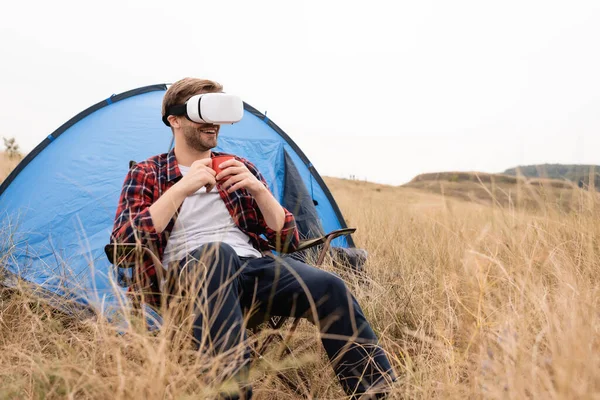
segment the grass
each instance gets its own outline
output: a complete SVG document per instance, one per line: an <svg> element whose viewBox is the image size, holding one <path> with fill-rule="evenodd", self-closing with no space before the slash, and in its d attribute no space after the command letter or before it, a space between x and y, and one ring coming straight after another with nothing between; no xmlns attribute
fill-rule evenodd
<svg viewBox="0 0 600 400"><path fill-rule="evenodd" d="M0 182L7 178L12 170L16 167L23 157L24 156L18 155L10 159L5 153L0 152Z"/></svg>
<svg viewBox="0 0 600 400"><path fill-rule="evenodd" d="M395 188L349 182L330 182L350 225L361 227L356 235L357 244L371 251L368 268L371 278L380 284L381 294L361 293L363 299L378 297L381 301L370 301L371 319L387 341L386 348L393 349L405 378L397 392L408 398L453 398L466 397L507 398L573 398L598 396L600 387L598 350L600 321L598 313L599 269L598 250L600 233L597 194L577 191L572 194L568 211L553 202L540 202L537 209L495 206L459 201L409 188Z"/></svg>
<svg viewBox="0 0 600 400"><path fill-rule="evenodd" d="M515 201L468 201L410 187L396 187L325 178L350 226L359 228L354 236L357 246L368 250L367 284L349 274L343 274L389 354L401 378L394 388L394 398L422 398L563 399L600 397L600 274L600 210L597 194L571 188L567 208L553 200L556 193L530 192L528 186L513 186ZM129 316L134 323L124 336L102 319L76 320L37 302L25 286L15 291L1 293L0 305L0 398L72 398L95 399L136 398L210 398L218 389L231 353L217 358L195 352L187 346L186 323L172 325L155 336L145 331L135 316ZM299 384L298 371L302 371L311 383L303 395L314 398L345 398L327 363L313 326L303 321L291 342L295 357L277 358L277 345L257 364L251 375L257 399L292 399L300 397L277 376L278 371ZM528 203L516 199L534 199Z"/></svg>

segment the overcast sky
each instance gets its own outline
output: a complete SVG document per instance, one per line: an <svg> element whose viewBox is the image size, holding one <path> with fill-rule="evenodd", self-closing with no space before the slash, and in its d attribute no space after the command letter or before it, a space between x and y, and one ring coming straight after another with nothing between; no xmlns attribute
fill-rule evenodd
<svg viewBox="0 0 600 400"><path fill-rule="evenodd" d="M1 136L14 136L24 150L30 150L60 125L82 110L112 94L155 83L172 82L189 75L220 81L228 92L239 94L245 101L267 114L301 147L322 175L346 177L351 175L380 183L403 184L419 173L450 170L496 172L521 164L542 163L600 163L600 1L333 1L96 1L5 1L0 10L0 76L3 80L0 101Z"/></svg>

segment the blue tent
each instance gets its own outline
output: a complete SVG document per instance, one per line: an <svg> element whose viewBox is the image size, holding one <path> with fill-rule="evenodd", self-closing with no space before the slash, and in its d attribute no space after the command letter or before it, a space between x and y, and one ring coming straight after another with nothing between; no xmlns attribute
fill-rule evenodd
<svg viewBox="0 0 600 400"><path fill-rule="evenodd" d="M78 114L42 141L18 166L0 186L0 204L4 265L9 274L37 284L51 293L74 295L79 302L95 304L110 303L115 287L109 283L112 270L104 252L113 224L120 192L130 160L142 161L156 154L167 152L172 144L172 132L161 122L161 103L167 86L163 84L138 88L106 99ZM346 226L340 211L320 175L297 145L275 123L246 103L243 120L236 124L222 127L217 150L239 155L252 161L263 174L276 198L295 214L302 237L312 237ZM332 245L347 251L355 247L349 236L336 238Z"/></svg>

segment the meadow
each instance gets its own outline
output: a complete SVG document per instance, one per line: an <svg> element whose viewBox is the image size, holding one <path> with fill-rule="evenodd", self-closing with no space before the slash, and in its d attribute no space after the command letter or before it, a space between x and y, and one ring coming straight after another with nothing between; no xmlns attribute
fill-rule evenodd
<svg viewBox="0 0 600 400"><path fill-rule="evenodd" d="M389 356L400 379L394 385L392 398L423 399L438 398L545 399L600 398L600 275L600 205L598 193L569 188L568 207L564 207L564 193L557 195L552 186L522 185L514 186L514 201L494 201L494 192L489 191L487 202L443 194L443 190L409 187L394 187L358 181L325 178L350 227L356 227L355 243L370 253L362 276L338 269L328 259L325 267L343 276L359 301ZM60 313L37 299L26 284L15 290L2 290L0 298L0 399L26 398L37 399L73 398L78 399L174 399L211 398L221 387L220 378L226 368L228 355L215 357L205 352L197 353L186 346L186 324L174 324L155 335L148 333L134 314L130 318L132 324L125 334L101 318L78 318ZM275 344L256 364L251 375L256 399L345 398L326 360L314 326L304 320L289 341L293 356L280 357L281 347ZM300 392L293 391L285 380L294 381ZM251 339L260 340L263 332Z"/></svg>

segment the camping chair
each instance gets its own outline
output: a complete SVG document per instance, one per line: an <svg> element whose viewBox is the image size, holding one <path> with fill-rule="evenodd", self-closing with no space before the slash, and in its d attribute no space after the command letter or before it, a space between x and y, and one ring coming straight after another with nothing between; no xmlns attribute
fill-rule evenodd
<svg viewBox="0 0 600 400"><path fill-rule="evenodd" d="M110 263L121 268L133 268L139 261L145 257L149 257L153 262L158 275L159 281L163 279L162 274L166 271L160 259L149 248L136 243L108 243L104 249L107 257ZM296 249L290 250L283 248L277 248L271 245L271 249L281 254L291 254L314 248L322 245L318 258L315 264L316 268L321 266L330 247L331 241L339 236L351 234L355 232L357 228L345 228L332 231L327 234L317 238L301 240ZM274 316L269 319L268 323L271 328L275 330L279 329L286 321L288 317L282 317ZM250 318L248 328L252 330L260 325L260 315L256 314ZM268 345L268 342L263 344L262 349Z"/></svg>
<svg viewBox="0 0 600 400"><path fill-rule="evenodd" d="M263 313L254 313L248 320L247 328L255 334L259 332L264 325L273 330L264 340L261 344L254 347L253 352L255 359L260 359L267 348L276 338L282 341L283 351L279 353L278 357L282 357L283 353L291 354L291 350L287 345L287 341L297 328L300 318L295 318L285 340L280 331L283 326L290 317L272 316L266 321ZM124 268L132 268L142 260L144 256L149 257L153 262L160 281L165 270L161 261L149 248L135 243L114 243L105 245L105 253L111 264ZM292 254L321 246L315 267L321 266L330 247L331 241L340 236L354 233L357 228L346 228L335 230L317 238L301 240L297 248L291 251L284 248L271 248L281 254ZM281 373L277 373L280 378L297 393L301 392L297 385ZM301 380L308 386L307 379L300 373Z"/></svg>

